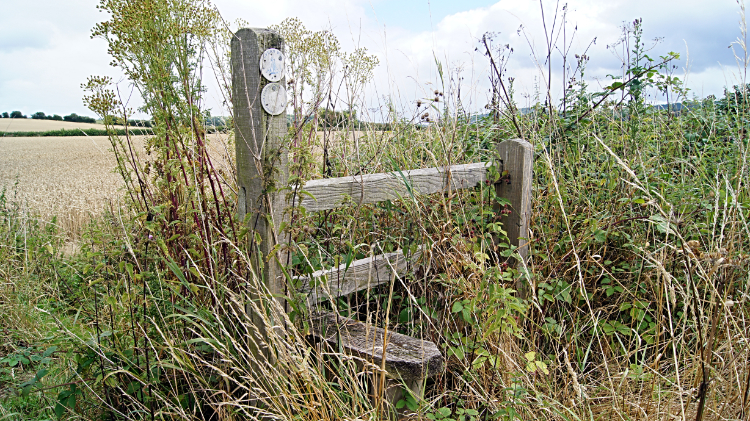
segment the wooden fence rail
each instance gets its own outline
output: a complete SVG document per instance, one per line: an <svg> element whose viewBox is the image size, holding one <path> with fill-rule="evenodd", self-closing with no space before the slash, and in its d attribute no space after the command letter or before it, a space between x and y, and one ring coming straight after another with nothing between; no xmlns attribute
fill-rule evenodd
<svg viewBox="0 0 750 421"><path fill-rule="evenodd" d="M420 195L425 195L475 187L477 184L485 181L489 163L474 163L470 164L456 165L445 168L429 168L334 178L313 180L306 183L302 190L308 194L302 196L300 205L309 211L321 211L348 205L361 205L368 204Z"/></svg>

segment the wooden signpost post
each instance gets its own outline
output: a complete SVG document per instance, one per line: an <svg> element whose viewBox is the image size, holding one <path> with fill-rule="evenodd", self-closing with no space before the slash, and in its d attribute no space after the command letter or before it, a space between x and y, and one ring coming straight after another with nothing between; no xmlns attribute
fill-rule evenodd
<svg viewBox="0 0 750 421"><path fill-rule="evenodd" d="M277 189L286 186L288 177L288 153L284 138L287 132L285 106L283 112L273 115L265 111L261 103L262 89L272 83L283 86L285 79L281 78L279 82L270 82L261 75L260 58L263 52L269 49L283 50L283 40L277 33L264 29L240 29L232 39L232 72L235 134L239 196L239 216L247 220L250 229L259 234L249 239L254 267L273 294L284 294L284 284L277 260L273 258L265 259L280 239L280 226L283 216L283 194Z"/></svg>
<svg viewBox="0 0 750 421"><path fill-rule="evenodd" d="M277 55L283 51L284 42L280 35L266 29L244 29L235 32L231 42L233 119L235 128L235 144L237 161L239 217L245 220L250 231L248 250L253 272L284 307L286 303L281 297L285 295L285 281L278 262L286 262L285 253L280 251L273 252L281 237L280 229L284 215L284 194L278 190L286 185L288 178L288 152L285 137L287 131L286 118L286 102L283 56L280 64ZM268 347L267 324L258 312L274 313L265 310L263 298L250 294L255 303L248 303L246 308L260 334L256 340L266 358L272 359L272 352ZM267 50L272 52L274 60L268 60ZM271 320L271 325L279 325L280 321Z"/></svg>

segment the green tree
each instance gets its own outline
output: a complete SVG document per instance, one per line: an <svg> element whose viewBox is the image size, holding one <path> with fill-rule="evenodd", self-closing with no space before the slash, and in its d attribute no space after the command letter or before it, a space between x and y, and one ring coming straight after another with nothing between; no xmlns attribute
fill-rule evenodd
<svg viewBox="0 0 750 421"><path fill-rule="evenodd" d="M45 119L46 117L45 113L40 111L41 112L37 112L33 114L32 114L31 118L34 119Z"/></svg>
<svg viewBox="0 0 750 421"><path fill-rule="evenodd" d="M94 118L85 116L80 116L75 113L71 113L71 114L63 117L64 122L65 121L74 122L95 123L96 121Z"/></svg>
<svg viewBox="0 0 750 421"><path fill-rule="evenodd" d="M10 118L27 118L27 116L23 115L21 111L12 111L10 115Z"/></svg>
<svg viewBox="0 0 750 421"><path fill-rule="evenodd" d="M3 112L0 118L9 118L9 116L8 112Z"/></svg>

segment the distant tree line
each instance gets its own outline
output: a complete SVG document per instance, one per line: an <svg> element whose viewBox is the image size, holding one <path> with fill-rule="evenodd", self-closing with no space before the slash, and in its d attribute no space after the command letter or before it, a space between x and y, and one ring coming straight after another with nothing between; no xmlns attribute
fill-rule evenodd
<svg viewBox="0 0 750 421"><path fill-rule="evenodd" d="M144 128L151 128L152 124L151 120L142 120L130 119L126 121L128 126L132 126ZM125 121L122 117L109 116L105 116L104 121L103 119L103 124L108 125L115 125L126 126Z"/></svg>
<svg viewBox="0 0 750 421"><path fill-rule="evenodd" d="M84 116L80 116L75 113L72 113L63 117L57 114L51 115L47 115L43 112L39 111L31 115L31 119L48 120L90 123L96 123L95 118ZM13 111L9 113L7 112L0 113L0 118L7 118L24 119L29 118L20 111Z"/></svg>
<svg viewBox="0 0 750 421"><path fill-rule="evenodd" d="M9 114L8 112L3 112L0 116L0 118L27 118L27 116L22 114L20 111L13 111Z"/></svg>
<svg viewBox="0 0 750 421"><path fill-rule="evenodd" d="M207 127L224 127L231 126L232 122L231 117L217 116L212 116L204 116L204 125Z"/></svg>

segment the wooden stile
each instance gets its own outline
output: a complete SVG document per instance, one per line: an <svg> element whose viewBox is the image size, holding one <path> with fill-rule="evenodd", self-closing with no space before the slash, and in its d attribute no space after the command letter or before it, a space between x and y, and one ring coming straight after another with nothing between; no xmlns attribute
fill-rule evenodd
<svg viewBox="0 0 750 421"><path fill-rule="evenodd" d="M322 312L313 315L312 329L317 339L328 344L334 350L341 348L346 349L348 353L360 358L378 368L383 367L388 378L385 394L388 401L395 403L401 398L401 382L410 389L417 399L423 394L424 379L435 376L444 370L445 361L439 349L433 342L422 340L368 325L364 323L329 312Z"/></svg>
<svg viewBox="0 0 750 421"><path fill-rule="evenodd" d="M235 143L237 160L239 217L246 220L249 228L255 232L260 241L256 243L256 234L249 237L248 252L253 270L271 293L278 297L284 296L286 284L276 258L269 255L278 241L283 214L284 196L272 187L277 186L286 186L288 178L288 153L284 138L286 134L286 115L272 116L263 112L260 99L262 87L267 83L260 75L260 55L268 48L283 48L283 39L277 33L264 29L245 29L236 32L231 40L232 91L234 109ZM265 300L252 293L245 309L260 333L250 343L260 347L250 351L258 358L273 362L273 351L269 349L267 329L271 327L265 323L262 313L275 314L264 307ZM278 261L285 261L285 256L278 252ZM278 299L282 305L286 306L284 299Z"/></svg>
<svg viewBox="0 0 750 421"><path fill-rule="evenodd" d="M285 140L287 130L285 113L273 117L262 109L260 97L263 87L269 82L261 76L259 59L262 53L271 47L283 51L284 40L277 34L265 29L242 29L235 33L231 43L235 139L237 157L239 216L244 219L253 233L249 245L251 264L271 292L277 297L287 296L286 284L279 262L285 263L288 256L277 247L282 241L280 229L287 205L282 188L288 184L288 150ZM305 183L292 206L303 206L308 211L321 211L349 205L361 205L470 188L487 180L488 162L316 180ZM313 334L318 340L339 346L347 352L378 366L384 366L391 380L404 381L416 396L420 396L423 380L443 370L444 360L438 348L431 342L393 333L329 313L320 313L315 316ZM429 254L422 245L415 253L406 257L401 250L359 260L297 278L310 306L320 302L393 281L395 276L403 274L417 265ZM511 210L502 220L511 244L517 247L523 261L528 253L529 220L531 212L531 192L533 147L524 140L514 139L502 142L496 147L500 160L496 166L509 175L494 186L498 195L509 199ZM397 402L401 390L399 385L386 394L392 403ZM252 317L263 337L267 331L262 319L256 314ZM270 353L266 348L262 353L268 358ZM518 289L523 294L525 290L521 284ZM277 299L286 306L282 298ZM284 86L283 77L279 83Z"/></svg>
<svg viewBox="0 0 750 421"><path fill-rule="evenodd" d="M518 247L518 253L522 259L518 263L519 268L523 267L528 256L529 224L531 215L533 154L533 146L527 141L520 139L514 139L501 142L497 146L497 151L502 164L502 170L508 172L508 180L495 183L497 196L509 199L511 213L502 217L501 221L511 245ZM528 285L521 276L516 283L516 289L523 298L528 294Z"/></svg>
<svg viewBox="0 0 750 421"><path fill-rule="evenodd" d="M471 188L487 180L487 173L490 163L473 163L440 168L432 168L315 180L310 181L304 185L300 205L310 211L319 211L350 205L368 204L408 197L412 195L424 195ZM496 165L501 173L507 170L507 175L495 184L497 194L510 202L510 213L501 218L511 246L515 246L523 261L528 255L529 220L531 212L531 189L533 157L533 146L523 139L513 139L498 143L497 150L500 160ZM351 263L347 269L345 264L331 269L318 271L304 278L302 292L307 294L310 303L345 295L386 282L393 270L400 276L421 257L421 250L412 257L410 266L401 251L359 260ZM326 277L324 285L317 288L309 288L310 279ZM517 289L524 295L526 287L520 280Z"/></svg>

